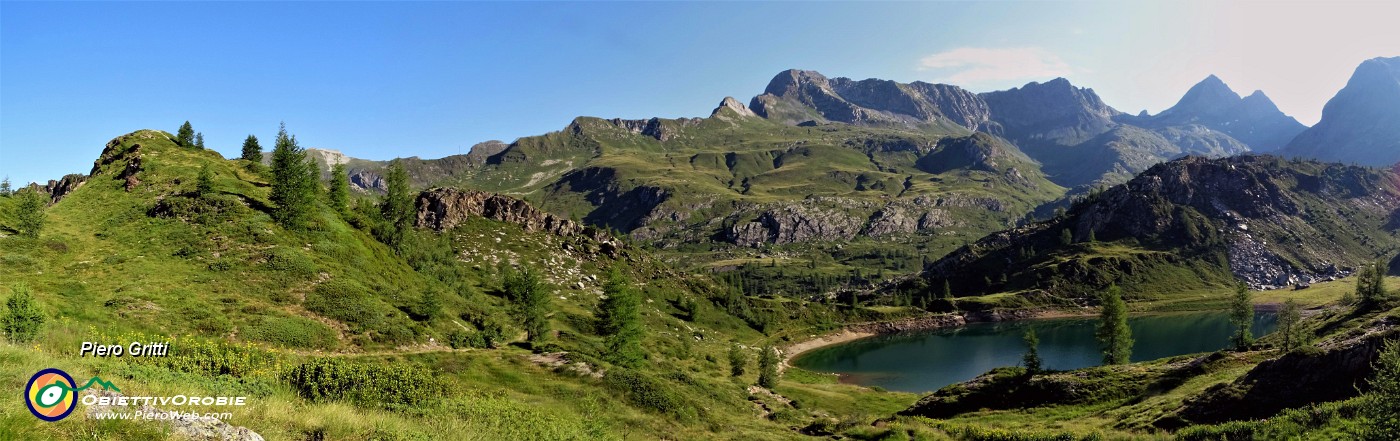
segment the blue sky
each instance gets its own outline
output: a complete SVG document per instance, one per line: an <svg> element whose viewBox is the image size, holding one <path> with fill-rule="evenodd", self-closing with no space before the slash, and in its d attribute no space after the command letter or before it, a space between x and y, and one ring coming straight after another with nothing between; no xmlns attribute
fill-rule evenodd
<svg viewBox="0 0 1400 441"><path fill-rule="evenodd" d="M211 147L231 157L249 133L269 143L281 120L304 146L340 150L352 156L375 159L403 156L442 157L489 139L510 140L560 129L577 115L627 118L704 116L726 95L745 101L762 90L773 75L787 68L813 69L832 76L954 83L981 92L1062 76L1098 91L1109 104L1128 112L1163 110L1204 76L1215 73L1242 94L1262 88L1288 113L1309 125L1358 63L1370 57L1400 55L1400 32L1391 22L1400 8L1386 3L1065 3L1043 2L830 3L408 3L252 2L224 3L37 3L0 1L0 175L22 183L87 171L107 140L142 127L172 131L189 119Z"/></svg>

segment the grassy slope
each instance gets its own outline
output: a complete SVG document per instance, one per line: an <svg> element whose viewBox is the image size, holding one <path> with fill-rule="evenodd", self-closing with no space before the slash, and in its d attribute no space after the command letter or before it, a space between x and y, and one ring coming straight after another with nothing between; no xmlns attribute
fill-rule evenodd
<svg viewBox="0 0 1400 441"><path fill-rule="evenodd" d="M317 207L310 231L294 232L278 228L259 207L267 206L267 180L212 152L177 148L160 132L139 132L121 141L123 152L139 144L145 170L135 191L124 192L112 166L47 211L49 223L40 239L0 238L0 297L8 296L17 282L27 284L51 319L35 346L0 344L0 381L16 389L40 367L63 367L77 378L98 375L117 383L125 392L234 393L252 395L250 408L236 411L231 423L250 427L271 439L434 438L448 432L486 439L604 439L642 436L690 439L786 439L798 436L791 429L828 416L854 421L907 406L915 397L905 394L883 394L847 385L793 381L779 390L797 397L842 396L831 410L815 399L799 399L803 410L766 400L779 416L763 418L746 389L755 379L756 347L766 338L706 299L709 279L680 275L640 254L623 264L644 292L643 318L648 330L646 374L661 379L692 413L672 416L630 402L596 378L530 362L530 351L510 345L494 350L453 350L440 344L450 332L472 326L468 318L487 313L510 323L507 303L495 295L497 262L526 262L543 269L557 296L551 296L551 324L559 333L553 344L596 369L610 366L597 358L602 342L590 329L601 273L612 261L560 257L558 238L488 221L470 222L442 238L420 232L423 241L450 241L453 252L463 254L463 284L449 284L415 267L327 208ZM280 377L287 369L317 357L331 357L430 373L451 385L447 397L409 413L341 402L321 403L301 399ZM0 410L0 438L76 438L165 439L158 425L96 421L75 417L55 425L31 418L19 401L7 401ZM307 310L303 297L332 282L363 286L380 321L348 324ZM120 342L152 339L176 339L170 362L78 359L75 352L82 340ZM224 215L204 221L152 215L187 198L198 169L210 166L219 198L233 202ZM425 291L439 293L443 311L429 320L413 320L406 313ZM725 358L732 341L749 346L749 375L729 378ZM191 364L198 359L248 368L236 375L219 375ZM755 308L774 314L796 312L781 305L756 301ZM695 318L677 307L681 299L699 299ZM12 222L8 199L0 199L0 222ZM408 338L389 338L387 328L411 330ZM301 340L300 334L328 334L331 340ZM791 319L810 320L807 311Z"/></svg>
<svg viewBox="0 0 1400 441"><path fill-rule="evenodd" d="M754 258L774 252L807 260L831 255L821 244L794 244L756 250L711 244L708 239L725 228L725 219L733 215L731 222L748 222L773 204L808 203L864 219L889 201L911 200L919 196L989 198L1001 201L1007 207L1000 213L977 207L943 207L955 224L932 233L888 236L880 239L860 237L848 244L856 249L813 274L845 278L859 270L868 275L878 271L905 272L922 263L920 256L939 256L968 241L1006 227L1037 206L1064 195L1064 189L1046 180L1036 164L1015 151L999 165L1016 168L1032 185L1016 185L997 172L957 169L932 174L916 164L920 155L911 151L881 151L880 146L935 146L942 137L966 135L959 132L927 132L831 124L817 127L793 127L755 118L732 117L708 118L693 126L663 121L676 134L664 142L616 127L610 122L595 118L578 118L567 130L519 140L494 163L438 182L519 195L549 210L628 231L643 212L628 213L619 220L609 217L619 211L616 205L600 205L590 197L599 191L616 195L640 186L663 189L671 196L661 207L688 216L679 222L665 219L651 222L647 241L661 246L663 255L686 268L708 268L716 261ZM570 171L587 168L607 170L611 181L590 183L582 188L554 183ZM875 250L899 250L904 257L895 260L866 257ZM813 287L788 284L786 291L793 294ZM829 202L812 202L811 196L827 197Z"/></svg>

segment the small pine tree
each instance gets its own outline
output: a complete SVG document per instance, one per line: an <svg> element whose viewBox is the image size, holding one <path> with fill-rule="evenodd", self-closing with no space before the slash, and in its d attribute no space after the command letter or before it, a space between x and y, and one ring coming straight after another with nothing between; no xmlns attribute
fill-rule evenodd
<svg viewBox="0 0 1400 441"><path fill-rule="evenodd" d="M262 149L257 139L254 135L250 134L245 140L242 146L240 159L241 159L257 163L262 163Z"/></svg>
<svg viewBox="0 0 1400 441"><path fill-rule="evenodd" d="M410 230L413 217L413 200L410 192L407 174L400 160L395 159L388 167L385 177L387 188L386 194L381 206L381 212L388 224L384 242L400 252L406 236Z"/></svg>
<svg viewBox="0 0 1400 441"><path fill-rule="evenodd" d="M195 133L189 121L185 121L177 130L176 141L180 146L186 147L190 147L194 145L195 138L194 140Z"/></svg>
<svg viewBox="0 0 1400 441"><path fill-rule="evenodd" d="M1356 291L1359 298L1359 308L1366 309L1372 309L1377 307L1388 298L1384 285L1385 265L1380 261L1360 267L1358 274Z"/></svg>
<svg viewBox="0 0 1400 441"><path fill-rule="evenodd" d="M0 331L4 332L8 340L14 344L32 342L45 321L45 317L29 292L27 285L19 284L14 287L13 293L6 301L6 310L4 315L0 317Z"/></svg>
<svg viewBox="0 0 1400 441"><path fill-rule="evenodd" d="M1231 340L1236 351L1245 351L1254 342L1251 329L1253 322L1254 314L1250 291L1244 283L1238 281L1230 303L1230 321L1235 330Z"/></svg>
<svg viewBox="0 0 1400 441"><path fill-rule="evenodd" d="M288 134L284 123L279 129L271 159L272 177L270 199L273 204L272 218L285 228L295 230L304 228L314 202L315 181L310 179L316 168L308 161L304 150L298 146L295 137Z"/></svg>
<svg viewBox="0 0 1400 441"><path fill-rule="evenodd" d="M948 279L943 279L943 287L941 295L942 299L948 300L953 298L953 294L952 294L950 282Z"/></svg>
<svg viewBox="0 0 1400 441"><path fill-rule="evenodd" d="M20 235L32 238L38 238L45 224L45 212L48 198L36 188L26 188L16 193L19 200L16 206L17 225Z"/></svg>
<svg viewBox="0 0 1400 441"><path fill-rule="evenodd" d="M540 276L536 271L528 266L519 271L511 271L507 274L503 283L506 296L515 304L515 310L527 333L527 340L533 343L538 343L543 341L548 332L547 312L548 306L548 294Z"/></svg>
<svg viewBox="0 0 1400 441"><path fill-rule="evenodd" d="M730 367L731 376L735 377L739 377L745 374L748 360L742 349L736 344L732 344L728 353L728 359Z"/></svg>
<svg viewBox="0 0 1400 441"><path fill-rule="evenodd" d="M1023 342L1027 345L1027 350L1023 357L1023 363L1029 374L1035 374L1041 372L1042 368L1042 362L1038 354L1038 350L1039 340L1033 328L1029 328L1023 336Z"/></svg>
<svg viewBox="0 0 1400 441"><path fill-rule="evenodd" d="M1400 439L1400 340L1391 339L1386 342L1373 366L1375 373L1369 382L1370 392L1364 396L1360 412L1366 420L1361 429L1362 440L1393 440Z"/></svg>
<svg viewBox="0 0 1400 441"><path fill-rule="evenodd" d="M1278 331L1283 339L1283 351L1289 352L1305 343L1303 332L1300 326L1301 318L1300 308L1298 304L1295 300L1290 298L1286 300L1279 315Z"/></svg>
<svg viewBox="0 0 1400 441"><path fill-rule="evenodd" d="M1101 296L1102 310L1099 323L1096 332L1096 336L1100 343L1104 354L1103 363L1107 365L1128 363L1134 343L1127 322L1127 313L1126 304L1122 297L1121 289L1112 284Z"/></svg>
<svg viewBox="0 0 1400 441"><path fill-rule="evenodd" d="M1097 241L1096 234L1094 230L1090 229L1088 236L1088 242L1092 243L1096 243Z"/></svg>
<svg viewBox="0 0 1400 441"><path fill-rule="evenodd" d="M760 357L759 364L760 371L757 383L760 386L771 390L776 387L779 379L778 365L779 361L776 349L770 345L764 348Z"/></svg>
<svg viewBox="0 0 1400 441"><path fill-rule="evenodd" d="M1068 228L1063 228L1060 237L1060 241L1062 245L1071 245L1073 242L1073 236L1071 232Z"/></svg>
<svg viewBox="0 0 1400 441"><path fill-rule="evenodd" d="M213 174L208 164L204 164L201 168L196 181L196 196L200 198L204 198L213 194Z"/></svg>
<svg viewBox="0 0 1400 441"><path fill-rule="evenodd" d="M641 298L617 268L613 268L608 273L603 287L606 298L600 304L598 314L599 323L598 327L605 339L609 361L626 367L637 367L646 358L641 345L643 334L640 315L641 307Z"/></svg>
<svg viewBox="0 0 1400 441"><path fill-rule="evenodd" d="M12 189L11 182L8 176L2 179L4 180L0 180L0 196L8 196L12 193Z"/></svg>
<svg viewBox="0 0 1400 441"><path fill-rule="evenodd" d="M331 206L335 211L343 216L348 215L349 183L347 170L344 163L340 163L333 166L330 179L328 193L328 200Z"/></svg>
<svg viewBox="0 0 1400 441"><path fill-rule="evenodd" d="M205 149L204 138L201 132L197 132L195 136L194 146L199 149Z"/></svg>

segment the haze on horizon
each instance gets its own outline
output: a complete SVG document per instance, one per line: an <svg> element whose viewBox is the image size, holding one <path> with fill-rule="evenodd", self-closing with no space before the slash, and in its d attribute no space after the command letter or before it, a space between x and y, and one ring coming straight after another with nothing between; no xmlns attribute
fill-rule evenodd
<svg viewBox="0 0 1400 441"><path fill-rule="evenodd" d="M506 140L558 130L579 115L628 118L704 116L726 95L748 102L779 71L790 68L816 70L830 76L952 83L980 93L1061 77L1095 91L1118 111L1155 113L1173 105L1191 85L1214 73L1242 96L1260 88L1286 113L1310 126L1361 60L1400 55L1400 5L1387 2L1188 3L1176 2L1063 3L1042 2L828 3L0 3L0 174L20 184L88 170L106 140L142 127L173 131L185 119L206 136L208 146L231 158L246 135L256 134L267 148L281 120L305 147L333 148L355 157L383 159L399 156L439 157L464 152L474 143L490 139Z"/></svg>

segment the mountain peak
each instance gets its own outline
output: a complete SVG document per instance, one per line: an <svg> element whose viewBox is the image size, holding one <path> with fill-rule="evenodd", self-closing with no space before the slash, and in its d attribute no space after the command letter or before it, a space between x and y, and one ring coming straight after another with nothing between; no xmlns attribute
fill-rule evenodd
<svg viewBox="0 0 1400 441"><path fill-rule="evenodd" d="M773 78L765 89L765 93L778 96L786 96L796 92L799 88L805 84L815 85L819 87L824 87L828 82L828 78L816 71L792 69L788 69L778 74Z"/></svg>
<svg viewBox="0 0 1400 441"><path fill-rule="evenodd" d="M1347 83L1323 108L1321 119L1316 125L1294 138L1285 148L1287 155L1375 166L1390 166L1400 160L1400 125L1393 123L1400 120L1400 57L1368 59L1359 65Z"/></svg>
<svg viewBox="0 0 1400 441"><path fill-rule="evenodd" d="M1238 104L1242 98L1213 73L1189 89L1179 102L1167 112L1216 113Z"/></svg>
<svg viewBox="0 0 1400 441"><path fill-rule="evenodd" d="M726 109L730 110L740 116L758 116L745 105L734 98L726 96L719 105L712 112L710 116L713 117L718 116Z"/></svg>

